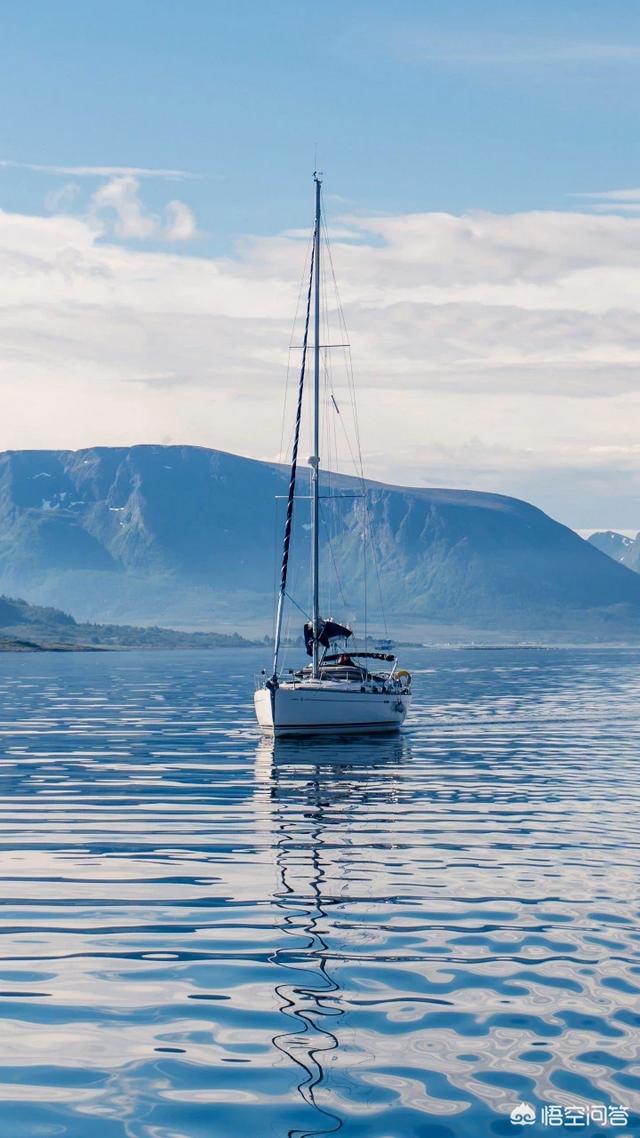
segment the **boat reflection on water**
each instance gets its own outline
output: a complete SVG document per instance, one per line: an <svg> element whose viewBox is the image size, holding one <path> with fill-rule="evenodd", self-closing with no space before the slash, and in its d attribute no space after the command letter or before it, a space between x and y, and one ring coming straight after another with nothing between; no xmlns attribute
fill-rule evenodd
<svg viewBox="0 0 640 1138"><path fill-rule="evenodd" d="M328 740L262 739L256 755L257 793L263 797L264 816L270 815L277 880L272 902L282 915L279 931L284 934L271 959L283 975L274 988L281 1012L289 1021L289 1028L273 1037L273 1046L297 1065L301 1074L297 1089L304 1103L316 1111L316 1124L310 1129L289 1129L287 1138L300 1138L337 1133L344 1123L340 1100L351 1098L347 1056L341 1063L340 1027L347 1037L340 966L350 961L349 945L361 941L367 927L354 924L352 908L361 901L374 900L369 894L371 849L383 849L391 839L384 825L372 835L372 814L382 821L398 801L404 764L410 761L410 749L406 737L357 737Z"/></svg>

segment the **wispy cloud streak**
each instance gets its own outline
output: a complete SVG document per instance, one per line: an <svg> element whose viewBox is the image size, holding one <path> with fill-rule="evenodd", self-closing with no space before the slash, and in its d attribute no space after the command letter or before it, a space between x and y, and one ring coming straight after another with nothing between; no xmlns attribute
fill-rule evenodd
<svg viewBox="0 0 640 1138"><path fill-rule="evenodd" d="M576 193L572 197L582 199L588 209L600 213L613 213L634 214L640 212L640 188L632 187L604 191Z"/></svg>
<svg viewBox="0 0 640 1138"><path fill-rule="evenodd" d="M432 35L417 34L409 40L396 41L397 53L414 63L475 66L520 67L597 66L610 66L636 63L640 58L640 43L606 42L587 40L558 40L504 36L476 36L455 40Z"/></svg>
<svg viewBox="0 0 640 1138"><path fill-rule="evenodd" d="M58 176L93 177L107 177L130 176L140 178L155 178L171 180L192 179L200 176L187 171L178 169L153 168L124 166L68 166L21 162L9 159L0 159L0 167L7 168L21 169Z"/></svg>

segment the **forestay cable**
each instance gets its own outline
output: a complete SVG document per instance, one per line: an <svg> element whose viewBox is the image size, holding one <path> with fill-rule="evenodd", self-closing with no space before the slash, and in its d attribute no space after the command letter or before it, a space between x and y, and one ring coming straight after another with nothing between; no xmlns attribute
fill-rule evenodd
<svg viewBox="0 0 640 1138"><path fill-rule="evenodd" d="M311 255L309 283L308 288L300 375L299 380L290 479L288 494L283 546L283 551L274 643L273 678L277 678L278 662L282 625L283 610L286 590L290 542L291 538L296 479L297 463L301 421L304 384L309 331L315 252L315 240Z"/></svg>

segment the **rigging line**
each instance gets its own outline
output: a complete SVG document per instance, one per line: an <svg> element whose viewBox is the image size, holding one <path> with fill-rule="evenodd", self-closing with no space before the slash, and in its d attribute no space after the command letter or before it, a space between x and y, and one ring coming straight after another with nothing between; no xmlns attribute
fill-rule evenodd
<svg viewBox="0 0 640 1138"><path fill-rule="evenodd" d="M305 610L294 598L289 592L286 592L286 596L289 601L296 607L305 618L305 620L310 621L311 617Z"/></svg>
<svg viewBox="0 0 640 1138"><path fill-rule="evenodd" d="M286 591L287 577L295 494L297 464L304 385L311 307L315 246L315 239L311 256L302 357L299 382L291 468L283 546L283 552L274 644L273 676L277 676L277 668L284 599Z"/></svg>
<svg viewBox="0 0 640 1138"><path fill-rule="evenodd" d="M366 647L368 639L368 593L367 570L367 550L368 528L368 519L366 503L366 498L364 504L364 514L365 516L363 528L363 582L364 604L364 638Z"/></svg>
<svg viewBox="0 0 640 1138"><path fill-rule="evenodd" d="M388 639L389 632L383 594L381 574L379 564L378 554L375 541L371 540L370 544L376 575L381 613L384 627L385 635Z"/></svg>
<svg viewBox="0 0 640 1138"><path fill-rule="evenodd" d="M350 345L348 343L345 354L345 360L347 376L347 385L352 409L357 447L359 459L359 474L363 479L364 475L356 394ZM327 235L325 239L327 246L328 260L336 297L338 317L342 333L347 342L349 338L347 326L334 267L330 243Z"/></svg>
<svg viewBox="0 0 640 1138"><path fill-rule="evenodd" d="M274 503L273 551L273 613L272 634L275 644L276 626L276 601L278 590L278 564L277 560L278 548L278 531L279 527L278 508L278 500L276 499Z"/></svg>
<svg viewBox="0 0 640 1138"><path fill-rule="evenodd" d="M340 413L336 406L340 420L341 428L345 438L350 457L354 467L355 473L355 477L357 481L362 481L362 478L358 471L358 464L354 454L346 424L345 423L344 418Z"/></svg>
<svg viewBox="0 0 640 1138"><path fill-rule="evenodd" d="M350 350L346 358L347 388L350 398L359 462L356 461L346 427L341 416L341 422L356 474L360 479L364 500L362 532L363 581L363 609L365 646L367 642L368 630L368 612L367 549L369 541L369 522L359 429L354 378ZM328 259L336 298L338 318L346 341L348 341L348 334L334 267L327 227L325 222L323 228ZM335 408L338 412L337 404L332 394Z"/></svg>
<svg viewBox="0 0 640 1138"><path fill-rule="evenodd" d="M343 519L334 500L331 507L332 526L331 531L330 551L334 567L336 580L339 594L346 611L347 604L340 573L334 552L333 543L338 540L339 533L341 524ZM335 467L337 472L339 466L337 436L335 417L328 414L327 417L328 425L335 458ZM330 399L334 399L332 391ZM336 491L338 483L335 483Z"/></svg>
<svg viewBox="0 0 640 1138"><path fill-rule="evenodd" d="M358 426L358 409L356 409L353 392L353 368L350 374L350 356L346 361L347 394L351 396L352 414L360 462L356 461L344 419L340 415L339 409L331 382L330 396L340 421L348 450L351 456L356 477L360 476L361 485L364 494L362 459ZM368 533L368 524L367 503L364 502L362 533L362 561L364 644L367 644L368 620L367 555ZM326 223L323 229L330 268L335 290L338 319L345 340L349 340L338 288ZM333 546L333 542L329 542L329 550L333 561L339 591L346 609L346 602L338 570ZM334 438L337 434L335 418L334 421ZM336 457L337 455L337 437L336 439Z"/></svg>
<svg viewBox="0 0 640 1138"><path fill-rule="evenodd" d="M310 243L308 243L306 248L303 269L296 304L295 312L292 325L287 355L287 362L283 408L281 427L280 446L278 453L278 460L281 461L284 456L284 438L286 426L288 394L290 378L291 364L291 357L300 307L304 289L304 285L307 278L307 268L310 252Z"/></svg>
<svg viewBox="0 0 640 1138"><path fill-rule="evenodd" d="M386 634L388 635L388 627L383 595L379 561L375 543L371 536L370 513L365 484L364 469L360 439L359 423L351 351L347 344L347 367L348 387L351 398L359 461L359 471L365 502L366 534L365 547L368 539L374 564L378 589L381 613ZM347 342L349 337L331 252L331 248L325 226L325 237L327 248L328 259L336 295L338 316L343 337ZM347 441L351 452L350 441L347 434ZM339 410L334 400L335 408L339 415ZM354 464L357 470L355 459L351 451Z"/></svg>
<svg viewBox="0 0 640 1138"><path fill-rule="evenodd" d="M329 355L328 351L322 351L321 356L321 374L323 413L322 418L323 478L329 495L333 493L332 456L329 418L327 414L328 393L330 384ZM322 338L325 343L329 344L331 340L329 324L326 288L321 288L321 308ZM324 591L324 603L328 612L333 611L333 579L323 573ZM324 510L319 520L321 527L330 534L330 520L332 507Z"/></svg>
<svg viewBox="0 0 640 1138"><path fill-rule="evenodd" d="M334 552L333 541L330 536L327 543L334 569L338 590L345 610L348 610L348 603L343 590L341 577L338 568Z"/></svg>
<svg viewBox="0 0 640 1138"><path fill-rule="evenodd" d="M335 553L335 543L338 539L340 526L338 512L335 504L332 504L330 516L333 524L325 526L328 532L327 543L333 566L338 592L346 613L349 607ZM336 471L338 466L337 426L335 416L326 415L327 433L335 460ZM338 410L333 392L329 391L329 395L335 409ZM340 482L335 482L336 489ZM326 409L329 410L328 400Z"/></svg>
<svg viewBox="0 0 640 1138"><path fill-rule="evenodd" d="M345 365L347 380L347 391L352 413L358 459L356 460L347 433L347 440L357 478L364 480L364 472L355 387L355 383L350 346L348 344L345 354ZM337 304L337 312L341 330L346 340L348 340L348 332L333 262L331 248L325 226L325 242L327 246L327 257L331 273Z"/></svg>
<svg viewBox="0 0 640 1138"><path fill-rule="evenodd" d="M334 487L337 487L336 476L338 461L338 452L334 417L328 413L330 409L330 400L333 400L332 388L332 377L327 366L324 373L324 398L325 406L324 427L325 443L327 455L327 465L325 469L329 494L332 495ZM323 523L325 543L328 548L333 568L332 584L335 579L338 594L346 611L348 606L335 554L334 544L338 536L338 514L333 501L328 510L324 512ZM328 599L328 607L331 608L332 597L330 592Z"/></svg>
<svg viewBox="0 0 640 1138"><path fill-rule="evenodd" d="M356 478L364 479L364 465L362 459L362 447L360 441L360 427L355 396L355 382L353 374L353 366L351 360L351 352L347 350L345 354L346 387L348 403L350 402L356 450L358 457L354 454L350 439L343 420L343 427L347 441Z"/></svg>
<svg viewBox="0 0 640 1138"><path fill-rule="evenodd" d="M336 402L334 392L333 375L327 363L325 390L325 417L328 455L330 455L329 470L330 493L339 486L339 468L340 462L335 417L330 413L332 405L336 409ZM329 517L325 516L326 543L328 547L333 569L333 576L340 601L346 617L349 606L335 551L336 545L339 538L341 515L333 501L329 510ZM327 330L329 333L329 320L327 307L326 317L327 321Z"/></svg>
<svg viewBox="0 0 640 1138"><path fill-rule="evenodd" d="M355 457L346 425L342 418L342 427L349 452L357 477L363 478L362 454L359 439L359 430L357 412L354 397L354 390L353 369L350 362L351 358L350 353L345 360L345 369L347 377L347 390L352 409L356 439L358 444L359 462ZM326 223L323 218L323 228L325 243L336 299L336 308L342 334L348 341L348 331L340 297L332 256L331 248ZM335 395L333 382L331 382L330 396L337 414L341 414ZM348 343L344 346L349 348Z"/></svg>
<svg viewBox="0 0 640 1138"><path fill-rule="evenodd" d="M336 298L339 325L344 339L347 343L345 358L348 391L351 403L358 458L357 463L353 452L348 434L343 422L343 428L355 470L359 477L363 494L363 577L365 644L367 637L368 609L368 583L367 578L368 552L370 548L375 570L381 612L385 633L388 637L388 627L383 595L379 562L375 542L372 537L370 509L366 490L355 385L351 350L348 343L349 336L334 265L327 227L323 219L327 257ZM331 396L336 412L340 413L332 391Z"/></svg>
<svg viewBox="0 0 640 1138"><path fill-rule="evenodd" d="M335 442L335 431L332 416L329 415L329 399L326 398L326 421L327 449L330 459L329 491L331 499L325 512L324 523L327 544L333 568L332 582L335 586L342 605L346 608L346 601L342 582L334 550L334 543L338 540L339 522L339 512L336 506L335 495L334 491L337 489L336 472L338 468L338 452ZM329 384L327 384L327 394L329 390Z"/></svg>

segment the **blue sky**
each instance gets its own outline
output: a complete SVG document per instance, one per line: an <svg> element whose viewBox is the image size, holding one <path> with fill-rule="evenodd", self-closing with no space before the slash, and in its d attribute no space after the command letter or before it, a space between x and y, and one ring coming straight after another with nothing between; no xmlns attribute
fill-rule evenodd
<svg viewBox="0 0 640 1138"><path fill-rule="evenodd" d="M492 490L527 498L577 528L640 528L640 267L640 5L614 0L323 2L114 0L109 4L33 0L3 7L0 138L0 449L167 441L203 444L267 459L279 458L283 379L305 250L297 234L311 224L314 153L325 175L326 207L335 227L334 255L352 341L368 473L390 481Z"/></svg>
<svg viewBox="0 0 640 1138"><path fill-rule="evenodd" d="M309 213L309 180L316 144L329 189L365 211L558 209L572 205L571 194L636 184L637 119L640 108L640 7L628 2L428 2L262 2L244 0L177 3L116 0L108 5L33 0L27 5L3 6L1 157L19 162L59 166L124 166L181 169L199 176L181 187L181 197L195 209L203 235L201 249L225 250L242 233L264 233L306 223ZM2 208L39 211L52 177L27 170L5 170L0 195ZM166 187L149 178L145 193L151 206L166 198Z"/></svg>

